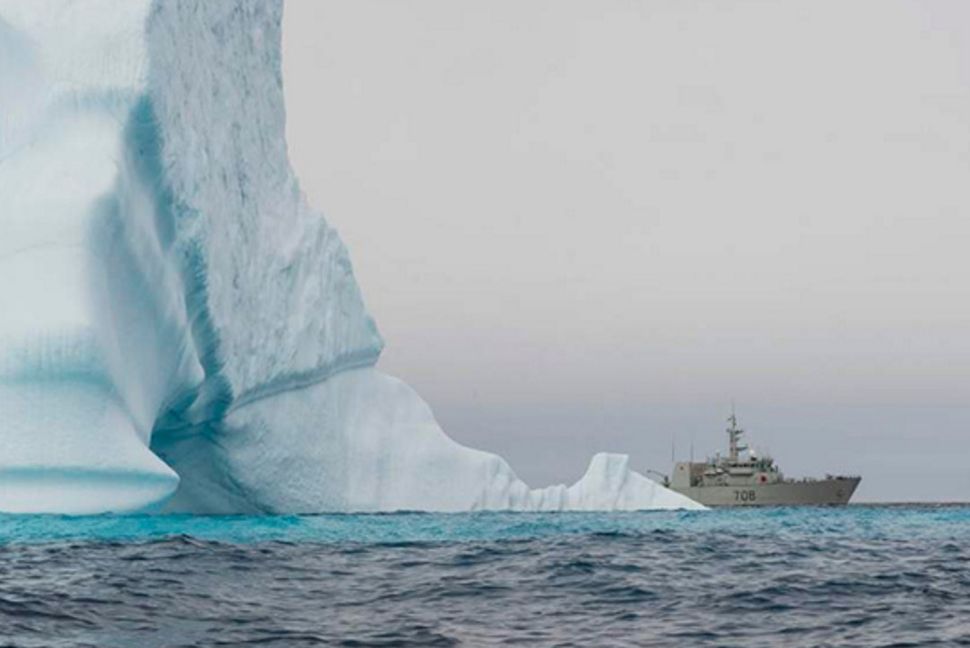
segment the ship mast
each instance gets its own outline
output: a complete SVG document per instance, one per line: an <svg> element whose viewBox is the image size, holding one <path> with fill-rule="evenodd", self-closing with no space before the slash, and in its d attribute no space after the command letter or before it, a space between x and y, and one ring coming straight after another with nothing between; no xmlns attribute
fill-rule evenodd
<svg viewBox="0 0 970 648"><path fill-rule="evenodd" d="M733 464L739 463L740 452L747 448L740 443L740 439L743 434L743 430L737 426L737 419L732 402L732 409L731 416L726 420L730 423L730 427L726 430L729 436L729 461Z"/></svg>

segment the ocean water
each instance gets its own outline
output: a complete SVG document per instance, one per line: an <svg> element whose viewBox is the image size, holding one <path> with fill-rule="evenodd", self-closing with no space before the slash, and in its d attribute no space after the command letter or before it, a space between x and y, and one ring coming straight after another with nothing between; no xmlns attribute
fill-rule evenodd
<svg viewBox="0 0 970 648"><path fill-rule="evenodd" d="M970 646L970 506L854 506L840 509L764 509L608 514L458 514L331 515L296 517L114 517L0 516L0 646L50 647L261 646L553 645L558 646Z"/></svg>

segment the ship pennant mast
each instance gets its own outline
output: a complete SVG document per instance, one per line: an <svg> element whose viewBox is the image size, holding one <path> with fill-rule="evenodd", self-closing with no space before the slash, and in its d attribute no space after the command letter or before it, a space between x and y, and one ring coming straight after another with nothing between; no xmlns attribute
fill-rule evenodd
<svg viewBox="0 0 970 648"><path fill-rule="evenodd" d="M726 430L729 436L729 461L733 464L739 463L740 452L746 449L746 446L740 443L740 439L744 431L737 426L737 420L733 403L732 408L731 416L727 419L731 426Z"/></svg>

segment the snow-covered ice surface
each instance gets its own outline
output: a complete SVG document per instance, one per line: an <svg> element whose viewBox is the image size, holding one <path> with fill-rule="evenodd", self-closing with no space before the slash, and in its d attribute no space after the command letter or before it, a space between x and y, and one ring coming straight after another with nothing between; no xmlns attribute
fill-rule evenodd
<svg viewBox="0 0 970 648"><path fill-rule="evenodd" d="M576 485L531 490L495 455L462 447L444 435L426 404L407 385L374 369L384 343L364 306L345 247L320 214L308 206L287 160L280 60L280 0L0 0L0 510L79 513L160 509L208 512L279 512L516 509L520 510L690 508L699 506L630 470L623 455L597 455Z"/></svg>

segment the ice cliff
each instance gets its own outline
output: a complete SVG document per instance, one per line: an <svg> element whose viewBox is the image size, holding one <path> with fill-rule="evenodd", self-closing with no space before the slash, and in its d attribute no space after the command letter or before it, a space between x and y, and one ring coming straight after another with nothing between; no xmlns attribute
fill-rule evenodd
<svg viewBox="0 0 970 648"><path fill-rule="evenodd" d="M696 504L629 470L623 455L597 455L579 483L531 491L498 456L462 447L443 434L428 407L407 385L374 369L383 342L361 299L346 250L335 232L305 201L287 160L280 60L281 1L273 0L0 0L0 511L91 513L108 511L293 512L399 510L695 508Z"/></svg>

